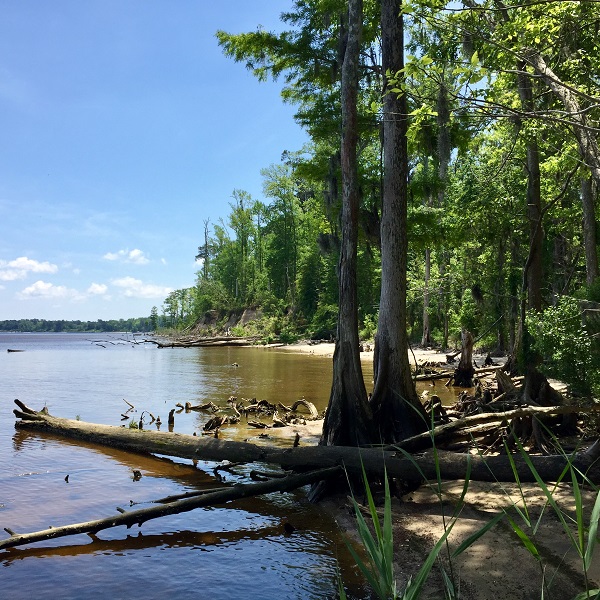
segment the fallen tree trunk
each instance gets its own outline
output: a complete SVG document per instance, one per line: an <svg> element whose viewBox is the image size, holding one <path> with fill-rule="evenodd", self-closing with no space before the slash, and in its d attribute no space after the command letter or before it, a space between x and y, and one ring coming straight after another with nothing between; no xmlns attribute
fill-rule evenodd
<svg viewBox="0 0 600 600"><path fill-rule="evenodd" d="M341 474L343 470L339 467L314 470L300 475L293 475L280 479L251 484L237 484L232 487L197 496L176 500L156 506L128 511L117 508L120 514L101 519L51 528L35 532L23 534L16 533L8 528L4 528L11 536L4 540L0 540L0 550L42 541L84 533L96 533L102 530L119 526L125 526L129 528L136 523L139 527L146 521L169 515L190 511L202 507L218 505L235 500L275 492L281 492L292 491L297 488Z"/></svg>
<svg viewBox="0 0 600 600"><path fill-rule="evenodd" d="M147 340L153 343L159 348L181 348L200 347L223 346L250 346L259 338L255 337L242 337L222 336L220 337L204 337L184 340L186 339L173 340L165 342L160 342L156 340Z"/></svg>
<svg viewBox="0 0 600 600"><path fill-rule="evenodd" d="M151 453L198 460L244 462L257 462L280 465L283 469L301 471L338 466L342 466L350 473L360 475L363 468L371 476L382 477L385 469L389 476L412 482L420 482L424 479L435 480L437 476L436 460L442 479L464 479L470 462L471 479L485 481L515 481L511 460L515 463L520 481L536 481L524 458L518 454L510 459L504 455L486 457L438 450L435 459L431 452L409 457L403 453L381 448L362 448L343 446L302 446L285 448L260 446L246 442L239 442L189 435L86 423L81 421L56 418L44 411L37 412L16 401L21 410L12 411L22 420L16 422L16 428L44 432L140 453ZM586 452L580 452L569 457L563 455L529 456L531 462L544 481L556 481L562 474L569 461L594 482L600 483L600 443L596 443Z"/></svg>
<svg viewBox="0 0 600 600"><path fill-rule="evenodd" d="M419 451L431 447L433 437L437 443L442 443L452 438L457 431L481 424L495 424L508 423L513 419L528 417L538 417L596 412L600 411L600 406L591 406L587 408L575 406L562 405L553 407L524 406L509 411L480 413L461 418L454 421L437 426L433 430L422 433L407 439L395 445L396 448L401 448L409 452Z"/></svg>

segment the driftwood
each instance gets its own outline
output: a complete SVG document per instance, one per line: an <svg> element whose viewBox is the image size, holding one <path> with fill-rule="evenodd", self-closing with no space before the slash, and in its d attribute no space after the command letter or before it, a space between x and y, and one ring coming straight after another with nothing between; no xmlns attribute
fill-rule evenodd
<svg viewBox="0 0 600 600"><path fill-rule="evenodd" d="M467 434L473 426L484 424L492 424L496 426L503 423L507 424L514 419L527 418L537 418L554 415L569 415L573 414L600 411L600 406L595 405L585 408L574 406L561 405L552 407L520 407L513 410L498 412L490 412L475 414L443 424L433 429L405 440L394 446L410 452L418 451L432 446L432 436L436 443L442 443L452 438L458 430L466 430Z"/></svg>
<svg viewBox="0 0 600 600"><path fill-rule="evenodd" d="M94 534L102 530L124 525L128 528L136 524L140 527L145 521L165 516L189 511L202 507L218 505L235 500L275 492L291 491L300 487L341 474L343 470L339 467L331 467L312 471L308 473L251 484L238 484L209 493L170 501L160 505L127 511L117 506L118 514L106 518L85 522L50 528L32 533L18 534L9 528L5 528L10 537L4 540L0 540L0 550L46 540L84 533Z"/></svg>
<svg viewBox="0 0 600 600"><path fill-rule="evenodd" d="M439 469L442 479L464 479L469 462L472 480L491 481L515 481L510 458L501 455L485 457L463 453L437 451L437 465L431 452L409 457L395 450L336 446L296 446L287 448L264 446L243 442L228 441L215 438L86 423L82 421L56 418L44 411L36 412L17 400L20 410L13 411L20 420L15 423L19 429L43 432L145 454L154 453L198 460L266 463L278 465L287 470L306 471L325 467L342 466L351 474L361 475L363 467L369 475L380 477L384 475L384 466L389 476L417 483L424 479L435 480ZM568 458L564 455L530 456L532 464L544 481L557 481L569 460L593 481L600 484L600 464L596 463L600 449L600 443L596 443L587 452L580 452ZM536 481L524 458L517 453L513 458L520 481Z"/></svg>
<svg viewBox="0 0 600 600"><path fill-rule="evenodd" d="M250 346L259 338L255 337L244 337L222 336L220 337L205 337L183 340L177 340L165 342L161 342L156 340L147 340L153 343L159 348L181 348L223 346Z"/></svg>

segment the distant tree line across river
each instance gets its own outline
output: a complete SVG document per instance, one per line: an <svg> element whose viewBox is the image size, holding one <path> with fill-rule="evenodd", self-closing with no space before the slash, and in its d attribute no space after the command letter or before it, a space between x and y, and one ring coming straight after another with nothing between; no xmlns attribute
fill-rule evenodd
<svg viewBox="0 0 600 600"><path fill-rule="evenodd" d="M0 321L0 331L23 332L119 332L127 331L130 332L147 332L154 331L157 324L149 317L142 317L140 318L118 319L105 320L99 319L95 321L31 319L9 320Z"/></svg>

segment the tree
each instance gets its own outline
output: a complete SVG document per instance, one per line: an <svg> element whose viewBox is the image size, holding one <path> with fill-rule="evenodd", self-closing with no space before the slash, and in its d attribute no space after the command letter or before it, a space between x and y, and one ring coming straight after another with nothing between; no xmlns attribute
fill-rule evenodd
<svg viewBox="0 0 600 600"><path fill-rule="evenodd" d="M420 432L427 428L424 410L417 396L408 361L408 340L406 327L407 263L408 242L407 235L407 188L408 166L407 139L407 112L406 94L392 92L385 86L384 90L383 133L384 170L381 227L381 254L382 276L378 326L375 341L374 368L374 389L371 401L381 443L393 443ZM396 74L402 71L404 64L403 19L400 0L381 0L381 17L382 55L384 72Z"/></svg>
<svg viewBox="0 0 600 600"><path fill-rule="evenodd" d="M359 199L357 157L357 117L358 71L362 22L362 0L348 0L347 31L342 69L341 97L342 119L341 166L342 170L342 236L339 269L339 304L337 336L333 361L333 380L320 445L364 445L371 442L371 412L368 402L360 363L358 329L357 290L357 252Z"/></svg>
<svg viewBox="0 0 600 600"><path fill-rule="evenodd" d="M152 330L156 332L158 328L158 310L156 306L153 306L151 310L150 317L150 322Z"/></svg>

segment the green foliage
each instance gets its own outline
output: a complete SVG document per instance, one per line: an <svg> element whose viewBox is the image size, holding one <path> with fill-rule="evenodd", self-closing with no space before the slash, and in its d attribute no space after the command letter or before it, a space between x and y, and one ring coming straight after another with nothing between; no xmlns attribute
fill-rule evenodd
<svg viewBox="0 0 600 600"><path fill-rule="evenodd" d="M475 335L476 335L481 318L480 311L471 291L466 289L462 296L462 300L459 313L459 320L461 329L465 329Z"/></svg>
<svg viewBox="0 0 600 600"><path fill-rule="evenodd" d="M328 339L331 337L336 335L337 331L338 307L335 305L320 305L317 309L313 318L309 326L309 333L311 338L316 339Z"/></svg>
<svg viewBox="0 0 600 600"><path fill-rule="evenodd" d="M571 297L560 297L556 306L548 308L542 313L530 312L527 316L527 328L532 338L532 350L542 357L541 370L548 375L564 381L576 392L589 393L592 388L599 388L598 371L600 360L592 351L592 339L582 324L582 316L578 301Z"/></svg>
<svg viewBox="0 0 600 600"><path fill-rule="evenodd" d="M8 320L0 321L0 331L21 332L137 332L148 332L156 330L153 326L150 318L132 318L128 319L87 321L75 320L71 321L63 320L30 319L12 320ZM161 327L162 321L159 316L158 322Z"/></svg>
<svg viewBox="0 0 600 600"><path fill-rule="evenodd" d="M523 489L515 462L511 453L507 447L507 455L510 459L513 471L518 488L520 499L512 505L513 518L508 509L504 510L510 526L523 546L540 565L542 598L551 590L552 578L546 578L546 567L543 556L536 544L536 536L542 523L546 508L550 507L561 526L563 534L580 559L584 591L576 596L573 600L582 600L588 598L598 598L600 590L590 588L589 572L597 543L598 528L600 521L600 492L572 463L572 458L564 453L556 439L553 440L555 444L566 460L566 465L556 483L549 487L538 472L518 439L517 444L520 454L533 475L539 489L545 499L545 505L535 520L528 505L528 496ZM569 475L573 497L574 514L561 507L555 497L555 489ZM585 522L581 481L596 490L596 495L588 523Z"/></svg>
<svg viewBox="0 0 600 600"><path fill-rule="evenodd" d="M369 564L367 565L356 552L352 546L347 545L358 566L376 595L381 600L398 599L393 561L393 536L391 512L391 498L387 474L384 474L385 486L385 498L383 524L380 521L364 468L363 469L363 480L367 497L369 513L373 523L374 534L369 528L358 504L353 495L352 497L358 529L358 533L368 556Z"/></svg>
<svg viewBox="0 0 600 600"><path fill-rule="evenodd" d="M374 339L377 330L378 318L378 313L373 314L368 314L364 316L363 322L363 326L360 332L360 340L369 340Z"/></svg>

